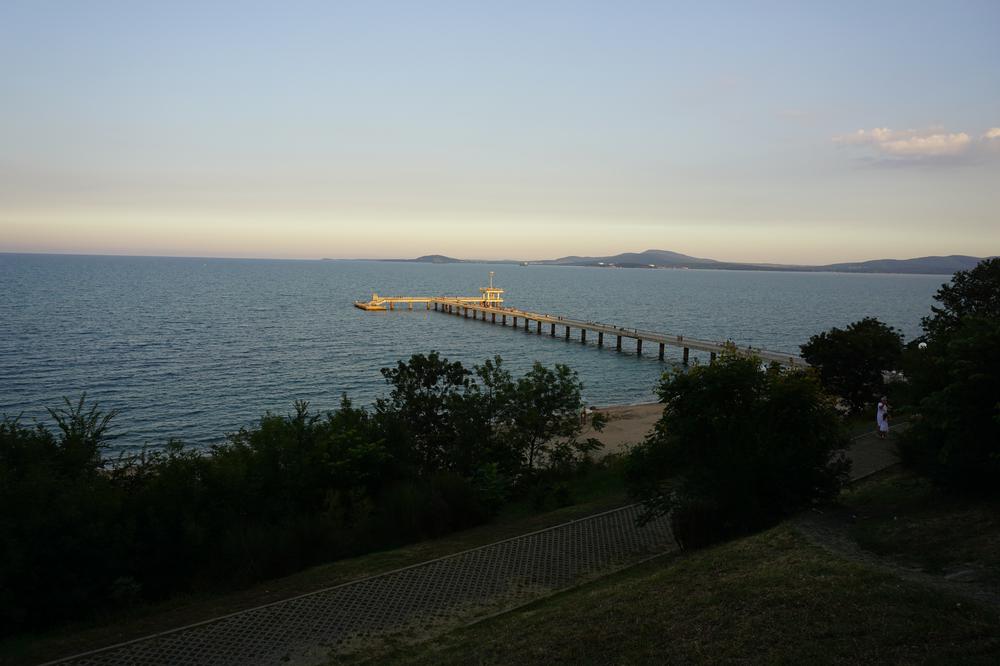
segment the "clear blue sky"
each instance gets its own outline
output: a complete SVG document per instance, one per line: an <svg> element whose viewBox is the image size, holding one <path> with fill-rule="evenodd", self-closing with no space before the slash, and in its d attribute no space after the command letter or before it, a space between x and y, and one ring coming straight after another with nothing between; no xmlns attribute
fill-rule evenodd
<svg viewBox="0 0 1000 666"><path fill-rule="evenodd" d="M4 0L0 10L0 250L229 256L334 257L412 256L433 252L480 258L542 258L565 254L599 254L653 247L730 260L817 262L940 254L1000 255L1000 2L737 2L729 3L603 2L68 2Z"/></svg>

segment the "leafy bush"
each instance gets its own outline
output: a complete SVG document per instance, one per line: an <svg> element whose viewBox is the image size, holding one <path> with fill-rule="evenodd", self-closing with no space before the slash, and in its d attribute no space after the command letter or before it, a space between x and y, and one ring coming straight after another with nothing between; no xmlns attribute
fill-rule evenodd
<svg viewBox="0 0 1000 666"><path fill-rule="evenodd" d="M689 372L666 373L657 390L665 409L653 432L631 453L626 477L631 493L645 503L645 518L669 514L679 543L687 549L764 527L810 502L836 494L845 479L849 465L841 451L848 443L832 401L823 393L813 372L783 370L776 365L762 369L759 359L742 357L726 352L712 365L695 367Z"/></svg>
<svg viewBox="0 0 1000 666"><path fill-rule="evenodd" d="M834 328L811 337L807 343L800 346L803 359L818 369L821 382L829 392L841 398L852 412L857 412L873 405L878 395L884 392L883 371L898 369L903 349L902 336L898 331L874 318L868 317L850 324L844 329Z"/></svg>

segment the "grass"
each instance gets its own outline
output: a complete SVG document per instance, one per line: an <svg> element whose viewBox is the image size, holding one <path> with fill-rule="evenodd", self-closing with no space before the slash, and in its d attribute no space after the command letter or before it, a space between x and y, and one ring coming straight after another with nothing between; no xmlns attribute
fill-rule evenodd
<svg viewBox="0 0 1000 666"><path fill-rule="evenodd" d="M977 607L900 580L882 572L833 557L807 543L788 526L782 525L766 532L702 551L665 557L416 646L401 646L387 653L368 653L357 659L363 663L444 664L587 664L756 662L797 663L880 663L953 662L993 664L1000 660L1000 618L995 611Z"/></svg>
<svg viewBox="0 0 1000 666"><path fill-rule="evenodd" d="M60 627L45 633L22 635L0 640L0 665L38 663L107 646L347 582L363 578L548 527L626 504L621 459L611 458L605 463L597 464L567 486L571 505L553 508L554 499L550 496L541 507L531 498L509 503L493 522L461 532L395 549L329 563L233 592L180 595L162 603L142 605L123 611L101 615L90 620Z"/></svg>
<svg viewBox="0 0 1000 666"><path fill-rule="evenodd" d="M1000 593L1000 500L973 500L948 494L925 479L905 470L893 470L877 476L844 494L843 501L856 516L851 535L865 549L893 560L905 566L915 566L931 574L945 574L963 571L981 585Z"/></svg>

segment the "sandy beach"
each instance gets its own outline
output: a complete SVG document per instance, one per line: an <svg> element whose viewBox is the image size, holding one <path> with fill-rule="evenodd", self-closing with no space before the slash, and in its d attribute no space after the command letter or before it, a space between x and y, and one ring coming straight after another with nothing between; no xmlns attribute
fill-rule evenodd
<svg viewBox="0 0 1000 666"><path fill-rule="evenodd" d="M588 426L584 428L581 439L592 437L602 442L605 446L595 455L599 458L626 450L628 446L641 442L652 429L662 413L663 405L659 403L643 404L594 408L594 411L606 415L608 422L603 431L598 433Z"/></svg>

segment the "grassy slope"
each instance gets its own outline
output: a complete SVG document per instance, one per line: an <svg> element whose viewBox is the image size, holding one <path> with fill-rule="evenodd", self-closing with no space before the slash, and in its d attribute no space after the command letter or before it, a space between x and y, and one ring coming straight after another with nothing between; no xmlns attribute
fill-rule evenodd
<svg viewBox="0 0 1000 666"><path fill-rule="evenodd" d="M443 537L385 551L317 566L285 577L264 582L243 590L226 593L210 592L182 595L161 603L145 605L105 615L40 634L17 636L0 641L0 665L36 663L99 648L347 582L363 578L519 535L626 504L620 461L609 461L607 465L598 466L572 484L570 490L574 505L542 511L527 500L509 504L493 523Z"/></svg>
<svg viewBox="0 0 1000 666"><path fill-rule="evenodd" d="M901 581L889 575L835 558L807 544L790 527L780 526L769 531L700 552L660 559L415 647L409 646L390 654L365 655L369 661L427 664L472 663L497 664L717 662L723 661L847 663L949 661L996 664L1000 658L1000 618L994 610L981 609Z"/></svg>
<svg viewBox="0 0 1000 666"><path fill-rule="evenodd" d="M984 586L1000 592L1000 500L973 501L945 493L923 478L901 469L873 477L869 482L844 493L843 501L857 517L851 535L865 549L891 559L905 566L915 566L929 573L938 574L965 569L974 571L976 579Z"/></svg>

